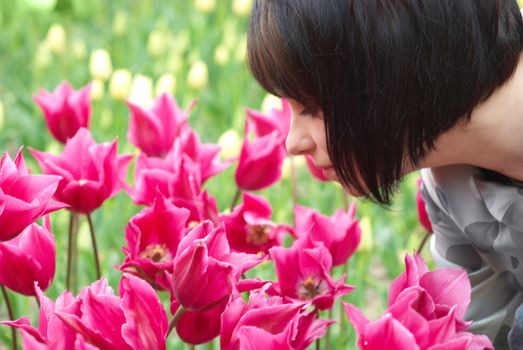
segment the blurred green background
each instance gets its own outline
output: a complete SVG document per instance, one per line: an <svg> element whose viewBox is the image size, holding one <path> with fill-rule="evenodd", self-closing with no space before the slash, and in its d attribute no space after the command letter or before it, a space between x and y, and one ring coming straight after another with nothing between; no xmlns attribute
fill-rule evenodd
<svg viewBox="0 0 523 350"><path fill-rule="evenodd" d="M69 80L76 89L92 82L92 105L91 128L97 142L109 141L118 136L120 152L137 153L126 139L129 113L124 99L130 98L146 105L162 90L172 93L181 107L186 108L194 98L199 101L189 117L189 123L200 134L202 141L216 143L224 132L231 129L241 136L245 118L244 108L265 109L271 101L251 77L245 64L246 32L251 0L110 0L0 0L0 151L14 155L23 144L26 148L25 155L30 168L36 173L41 171L27 151L27 147L59 153L62 147L47 132L42 114L31 98L41 87L52 91L62 80ZM368 202L357 201L357 216L363 224L363 244L349 263L347 282L358 288L344 299L362 308L368 318L374 319L385 309L388 284L403 268L403 255L417 247L424 234L417 220L415 200L417 174L410 174L403 183L392 208L382 208ZM139 210L123 192L95 212L93 216L98 238L104 275L108 276L111 286L116 287L121 273L113 267L123 261L124 228L128 220ZM343 205L343 193L337 184L316 182L309 174L302 159L296 159L299 204L314 207L328 216ZM46 294L53 299L65 288L65 279L68 213L61 211L51 216L57 243L57 268L55 280ZM274 209L273 221L292 224L292 202L290 172L286 164L283 180L261 193L269 199ZM87 224L82 217L79 240L79 265L78 288L96 280ZM205 188L217 198L220 212L228 208L235 191L234 167L206 183ZM339 321L331 328L331 349L355 349L355 338L352 328L340 311L337 303L332 317ZM15 305L16 318L26 314L36 323L35 300L10 293ZM272 266L268 263L248 273L250 277L257 275L273 279ZM9 328L0 326L0 350L10 344ZM183 345L171 334L169 349L184 349ZM3 299L0 303L0 320L8 319ZM338 268L333 274L339 277L345 268ZM427 246L423 254L430 264ZM128 178L132 184L132 168Z"/></svg>

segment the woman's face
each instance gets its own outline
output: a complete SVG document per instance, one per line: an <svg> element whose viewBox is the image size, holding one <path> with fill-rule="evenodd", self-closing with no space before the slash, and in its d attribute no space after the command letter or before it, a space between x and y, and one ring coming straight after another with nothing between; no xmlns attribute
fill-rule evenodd
<svg viewBox="0 0 523 350"><path fill-rule="evenodd" d="M322 111L318 111L313 114L308 113L304 108L304 106L295 100L288 99L291 109L291 121L290 130L286 140L286 145L288 152L292 155L310 155L317 167L323 169L324 175L330 180L337 181L338 179L329 157L327 148L325 128Z"/></svg>

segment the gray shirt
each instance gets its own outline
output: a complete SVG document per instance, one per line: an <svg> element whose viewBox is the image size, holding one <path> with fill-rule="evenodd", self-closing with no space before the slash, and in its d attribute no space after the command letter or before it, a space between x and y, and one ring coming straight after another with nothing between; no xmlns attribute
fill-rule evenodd
<svg viewBox="0 0 523 350"><path fill-rule="evenodd" d="M511 180L502 183L486 178L485 173L479 168L463 165L422 169L422 195L426 202L428 214L433 226L434 235L431 241L431 251L437 267L459 267L467 270L472 286L472 300L466 318L474 321L471 327L472 332L485 334L495 343L496 349L506 348L506 335L513 322L515 310L523 301L523 183Z"/></svg>

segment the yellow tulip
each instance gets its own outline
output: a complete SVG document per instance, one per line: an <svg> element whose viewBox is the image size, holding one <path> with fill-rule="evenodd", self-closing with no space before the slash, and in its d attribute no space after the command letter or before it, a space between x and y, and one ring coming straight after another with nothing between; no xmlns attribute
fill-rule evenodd
<svg viewBox="0 0 523 350"><path fill-rule="evenodd" d="M234 0L232 6L233 13L238 16L248 16L250 13L253 4L253 0Z"/></svg>
<svg viewBox="0 0 523 350"><path fill-rule="evenodd" d="M218 143L221 147L221 155L222 159L226 159L235 158L239 156L241 148L242 142L241 138L238 132L234 129L229 129L223 133L218 139Z"/></svg>
<svg viewBox="0 0 523 350"><path fill-rule="evenodd" d="M163 93L167 93L170 95L174 94L176 86L176 81L173 75L169 73L166 73L161 76L160 77L156 83L155 90L155 95L158 96L162 94Z"/></svg>
<svg viewBox="0 0 523 350"><path fill-rule="evenodd" d="M191 67L188 73L187 81L189 86L194 89L197 90L201 89L207 86L208 80L208 69L206 63L198 59Z"/></svg>
<svg viewBox="0 0 523 350"><path fill-rule="evenodd" d="M370 252L373 248L374 243L373 240L373 232L371 222L369 217L368 216L364 216L363 218L359 220L360 224L361 232L361 239L360 244L358 250L363 251Z"/></svg>
<svg viewBox="0 0 523 350"><path fill-rule="evenodd" d="M229 62L230 57L228 48L224 45L222 44L218 46L217 46L214 51L214 62L218 65L223 66Z"/></svg>
<svg viewBox="0 0 523 350"><path fill-rule="evenodd" d="M111 59L110 55L108 51L104 49L95 49L91 54L89 67L91 76L94 78L99 79L104 81L108 79L111 75L112 71L112 66Z"/></svg>
<svg viewBox="0 0 523 350"><path fill-rule="evenodd" d="M49 66L52 61L52 56L46 41L42 41L44 42L39 43L36 50L34 58L34 63L37 68L44 68Z"/></svg>
<svg viewBox="0 0 523 350"><path fill-rule="evenodd" d="M113 20L112 27L113 33L119 36L123 35L126 31L127 27L127 22L128 22L126 13L122 11L117 11Z"/></svg>
<svg viewBox="0 0 523 350"><path fill-rule="evenodd" d="M90 98L94 101L98 101L102 99L105 93L105 88L104 83L102 80L98 79L94 79L91 83Z"/></svg>
<svg viewBox="0 0 523 350"><path fill-rule="evenodd" d="M81 60L81 59L85 58L87 50L86 45L84 41L80 39L74 39L71 45L73 56L77 59Z"/></svg>
<svg viewBox="0 0 523 350"><path fill-rule="evenodd" d="M197 10L203 13L209 13L213 11L215 9L216 5L216 1L214 0L195 0L194 5Z"/></svg>
<svg viewBox="0 0 523 350"><path fill-rule="evenodd" d="M47 33L46 39L47 45L50 51L55 54L61 54L65 51L66 45L66 33L64 28L62 25L55 23L50 26Z"/></svg>
<svg viewBox="0 0 523 350"><path fill-rule="evenodd" d="M268 113L273 109L280 109L280 111L283 107L282 106L281 99L278 97L271 94L266 94L262 102L261 107L262 112L267 114Z"/></svg>
<svg viewBox="0 0 523 350"><path fill-rule="evenodd" d="M132 75L130 71L126 69L119 69L115 70L111 77L109 84L109 93L112 98L118 100L123 100L127 98L129 94L132 80Z"/></svg>
<svg viewBox="0 0 523 350"><path fill-rule="evenodd" d="M2 130L4 125L4 106L2 101L0 99L0 130Z"/></svg>
<svg viewBox="0 0 523 350"><path fill-rule="evenodd" d="M165 53L166 49L166 36L164 32L160 30L153 30L148 37L147 46L147 50L150 55L154 57L160 57Z"/></svg>
<svg viewBox="0 0 523 350"><path fill-rule="evenodd" d="M131 85L131 89L129 99L132 102L141 106L145 108L149 107L152 103L153 99L153 83L151 78L144 75L139 74L134 77Z"/></svg>

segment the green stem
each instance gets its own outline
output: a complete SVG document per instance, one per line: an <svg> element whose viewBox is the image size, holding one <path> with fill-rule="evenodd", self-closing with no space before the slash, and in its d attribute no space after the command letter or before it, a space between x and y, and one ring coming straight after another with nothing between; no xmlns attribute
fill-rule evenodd
<svg viewBox="0 0 523 350"><path fill-rule="evenodd" d="M175 327L179 320L183 314L185 310L185 308L184 307L180 305L174 315L171 321L170 320L168 331L166 337L166 339Z"/></svg>
<svg viewBox="0 0 523 350"><path fill-rule="evenodd" d="M330 349L331 333L331 326L327 327L326 342L325 349L328 350ZM331 319L332 319L333 315L333 308L330 308L328 312L328 318Z"/></svg>
<svg viewBox="0 0 523 350"><path fill-rule="evenodd" d="M294 215L294 211L298 203L298 195L297 178L296 169L293 157L290 157L291 175L291 185L293 204L293 220L294 226L296 223L296 219Z"/></svg>
<svg viewBox="0 0 523 350"><path fill-rule="evenodd" d="M211 340L208 344L208 350L214 350L214 340Z"/></svg>
<svg viewBox="0 0 523 350"><path fill-rule="evenodd" d="M10 301L6 288L2 285L0 285L2 292L6 305L8 313L9 318L12 322L15 318L14 315ZM13 327L11 327L12 341L12 348L13 350L17 350L17 342L16 329Z"/></svg>
<svg viewBox="0 0 523 350"><path fill-rule="evenodd" d="M68 236L68 244L67 261L66 284L66 288L67 290L71 290L71 277L72 263L74 250L73 245L74 247L74 237L73 239L74 233L74 227L75 215L71 210L70 215L69 227Z"/></svg>
<svg viewBox="0 0 523 350"><path fill-rule="evenodd" d="M92 243L95 262L96 271L97 275L97 280L101 278L101 274L99 258L94 229L91 216L90 214L87 214L87 218L89 226L91 237Z"/></svg>
<svg viewBox="0 0 523 350"><path fill-rule="evenodd" d="M231 214L234 208L237 204L239 200L242 193L242 190L239 188L237 188L237 190L233 198L231 203L230 208Z"/></svg>
<svg viewBox="0 0 523 350"><path fill-rule="evenodd" d="M316 342L316 350L320 350L320 339L317 339Z"/></svg>
<svg viewBox="0 0 523 350"><path fill-rule="evenodd" d="M189 350L193 350L196 349L196 345L192 344L188 344L188 346Z"/></svg>
<svg viewBox="0 0 523 350"><path fill-rule="evenodd" d="M427 232L423 238L423 239L420 244L417 251L418 253L422 253L421 252L429 238L431 234L431 232L428 232L427 230Z"/></svg>

